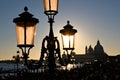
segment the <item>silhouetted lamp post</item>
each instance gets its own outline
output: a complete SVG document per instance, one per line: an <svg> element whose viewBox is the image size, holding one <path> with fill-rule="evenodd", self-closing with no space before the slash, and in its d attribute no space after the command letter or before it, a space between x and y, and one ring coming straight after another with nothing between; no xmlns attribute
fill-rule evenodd
<svg viewBox="0 0 120 80"><path fill-rule="evenodd" d="M60 64L62 64L60 52L59 41L58 42L57 37L54 37L53 29L54 17L58 12L58 1L60 0L44 0L44 12L48 17L48 22L50 25L50 27L49 36L46 36L43 40L42 44L42 48L40 60L40 63L43 63L43 59L46 53L48 56L48 66L50 70L50 71L54 71L55 67L56 67L55 58L56 57L60 58L59 59Z"/></svg>
<svg viewBox="0 0 120 80"><path fill-rule="evenodd" d="M23 9L26 11L18 15L20 16L16 18L14 18L13 22L16 23L16 29L17 43L17 47L19 47L22 51L23 58L25 61L25 65L27 65L27 61L30 49L34 46L34 41L36 29L36 24L39 22L38 19L32 17L34 16L28 12L28 8L26 7Z"/></svg>
<svg viewBox="0 0 120 80"><path fill-rule="evenodd" d="M69 21L67 21L67 22L67 26L66 24L63 28L65 29L60 30L60 31L62 38L63 45L63 49L67 51L68 58L68 61L70 61L70 54L68 52L71 51L71 53L74 49L75 39L75 33L77 33L77 30L72 28L74 27L72 25L71 26Z"/></svg>

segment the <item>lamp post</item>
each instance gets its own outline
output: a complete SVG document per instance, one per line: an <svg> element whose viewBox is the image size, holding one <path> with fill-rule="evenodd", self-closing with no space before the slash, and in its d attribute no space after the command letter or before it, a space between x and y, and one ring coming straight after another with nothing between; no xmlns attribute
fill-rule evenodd
<svg viewBox="0 0 120 80"><path fill-rule="evenodd" d="M28 12L28 8L26 7L25 6L24 11L26 11L20 14L19 13L19 17L13 19L13 21L16 25L16 29L17 43L17 47L19 47L22 51L23 58L25 62L25 66L26 64L28 67L28 62L27 61L30 50L34 45L34 40L36 29L36 24L40 21L38 19L34 18L32 14Z"/></svg>
<svg viewBox="0 0 120 80"><path fill-rule="evenodd" d="M65 29L60 30L61 36L62 37L63 49L66 50L68 57L68 62L72 61L70 59L71 55L69 53L70 50L71 54L74 49L75 39L75 33L77 33L77 30L72 28L74 27L71 25L70 26L70 21L67 21L67 26L66 24L63 28Z"/></svg>
<svg viewBox="0 0 120 80"><path fill-rule="evenodd" d="M58 12L58 1L60 0L44 0L44 12L48 17L48 22L50 25L50 27L49 36L46 36L43 40L42 45L42 49L41 53L40 62L42 64L44 60L43 57L44 59L46 53L48 57L48 66L50 71L54 71L54 70L56 66L56 64L55 60L57 56L59 60L60 65L61 63L62 65L61 54L60 56L60 51L59 40L58 42L57 37L54 37L53 29L54 17ZM46 43L48 44L45 44Z"/></svg>

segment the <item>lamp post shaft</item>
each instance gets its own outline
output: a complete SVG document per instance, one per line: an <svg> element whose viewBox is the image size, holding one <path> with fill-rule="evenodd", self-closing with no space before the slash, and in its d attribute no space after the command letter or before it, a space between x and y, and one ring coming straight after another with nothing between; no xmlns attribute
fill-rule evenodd
<svg viewBox="0 0 120 80"><path fill-rule="evenodd" d="M53 26L54 20L51 18L50 17L48 22L50 23L50 30L49 34L48 47L49 54L48 59L48 66L50 71L55 69L55 65L56 67L55 62L54 53L55 47L55 43L53 30Z"/></svg>
<svg viewBox="0 0 120 80"><path fill-rule="evenodd" d="M53 26L54 20L51 18L50 17L48 22L50 23L50 28L49 37L53 38L54 36L53 30Z"/></svg>

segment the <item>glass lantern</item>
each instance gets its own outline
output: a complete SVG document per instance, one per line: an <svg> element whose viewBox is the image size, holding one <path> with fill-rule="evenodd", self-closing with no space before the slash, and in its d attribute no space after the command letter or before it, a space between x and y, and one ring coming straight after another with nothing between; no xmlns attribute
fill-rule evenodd
<svg viewBox="0 0 120 80"><path fill-rule="evenodd" d="M74 46L75 38L75 33L78 31L75 29L73 29L73 26L71 26L69 21L67 21L67 25L64 26L64 29L60 30L60 32L62 35L61 34L62 38L63 48L65 50L74 50Z"/></svg>
<svg viewBox="0 0 120 80"><path fill-rule="evenodd" d="M24 7L25 12L23 12L23 13L19 15L20 16L16 18L12 21L15 23L16 23L16 30L17 44L18 47L33 47L34 45L34 40L36 33L36 24L39 22L38 19L32 17L33 15L28 12L27 11L28 10L26 6L25 9Z"/></svg>
<svg viewBox="0 0 120 80"><path fill-rule="evenodd" d="M44 0L44 6L45 14L48 15L56 15L58 12L58 4L59 0Z"/></svg>

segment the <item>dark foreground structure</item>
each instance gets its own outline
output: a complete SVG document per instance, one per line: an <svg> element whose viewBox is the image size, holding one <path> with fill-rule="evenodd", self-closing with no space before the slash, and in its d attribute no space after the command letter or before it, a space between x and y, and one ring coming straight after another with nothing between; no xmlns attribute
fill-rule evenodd
<svg viewBox="0 0 120 80"><path fill-rule="evenodd" d="M99 62L98 62L91 64L87 64L80 68L76 68L69 70L71 71L65 70L55 70L55 72L53 73L48 72L50 71L38 72L33 72L23 71L19 71L17 76L8 76L4 79L1 78L3 77L0 77L0 80L120 80L120 64L119 62L115 63L111 63L109 62L105 63Z"/></svg>

